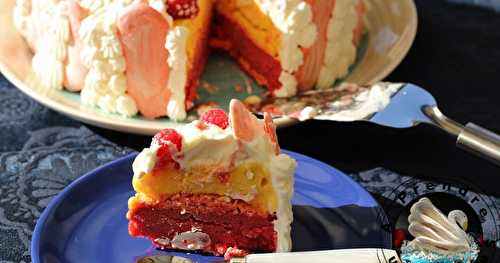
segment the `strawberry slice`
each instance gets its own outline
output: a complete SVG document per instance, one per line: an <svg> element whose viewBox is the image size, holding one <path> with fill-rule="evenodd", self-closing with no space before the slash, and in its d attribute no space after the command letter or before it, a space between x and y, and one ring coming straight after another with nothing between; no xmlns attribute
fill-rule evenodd
<svg viewBox="0 0 500 263"><path fill-rule="evenodd" d="M194 16L198 13L199 9L196 0L167 0L167 12L175 19L189 18Z"/></svg>

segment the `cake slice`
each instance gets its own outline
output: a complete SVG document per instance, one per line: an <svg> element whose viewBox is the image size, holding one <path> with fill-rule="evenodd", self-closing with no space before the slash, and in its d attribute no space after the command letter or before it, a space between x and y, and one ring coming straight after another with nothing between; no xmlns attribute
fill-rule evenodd
<svg viewBox="0 0 500 263"><path fill-rule="evenodd" d="M346 76L350 66L354 63L358 44L364 29L363 20L366 10L364 0L335 1L331 0L298 0L284 1L262 0L226 0L216 2L214 38L211 42L212 46L226 50L235 58L243 69L252 76L259 84L267 86L276 97L287 97L295 95L299 90L307 90L314 87L325 88L334 84L336 79Z"/></svg>
<svg viewBox="0 0 500 263"><path fill-rule="evenodd" d="M248 111L240 101L231 100L229 117L220 109L210 110L198 120L177 129L166 129L154 136L151 146L143 150L136 158L133 164L134 175L133 184L136 194L129 199L127 217L129 221L129 232L131 236L148 238L159 248L170 249L195 250L220 255L242 255L252 252L261 252L287 251L291 250L290 225L292 220L291 199L293 191L293 178L296 162L285 154L280 153L274 126L269 114L263 120L259 120Z"/></svg>

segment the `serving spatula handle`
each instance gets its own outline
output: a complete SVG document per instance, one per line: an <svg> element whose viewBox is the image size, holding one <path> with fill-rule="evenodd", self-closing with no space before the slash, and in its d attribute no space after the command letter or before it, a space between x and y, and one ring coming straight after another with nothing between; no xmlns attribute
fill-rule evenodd
<svg viewBox="0 0 500 263"><path fill-rule="evenodd" d="M393 263L401 263L396 251L388 249L367 248L363 249L346 249L332 250L316 251L300 252L278 253L256 254L252 254L243 259L232 260L229 262L260 263L284 263L282 262L291 263L344 263L348 262L365 263L378 263L382 262Z"/></svg>
<svg viewBox="0 0 500 263"><path fill-rule="evenodd" d="M500 136L492 132L473 123L468 123L464 128L459 134L456 142L457 146L461 148L471 152L477 155L490 160L500 166Z"/></svg>
<svg viewBox="0 0 500 263"><path fill-rule="evenodd" d="M435 104L434 106L427 106L423 109L427 116L440 128L457 137L456 145L461 148L491 161L497 165L500 165L500 135L472 123L469 123L464 126L450 119L441 113Z"/></svg>

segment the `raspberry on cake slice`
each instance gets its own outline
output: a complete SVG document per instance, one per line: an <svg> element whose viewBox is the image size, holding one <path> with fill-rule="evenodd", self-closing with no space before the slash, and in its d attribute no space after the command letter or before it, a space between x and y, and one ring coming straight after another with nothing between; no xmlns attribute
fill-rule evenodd
<svg viewBox="0 0 500 263"><path fill-rule="evenodd" d="M269 115L263 120L259 120L246 109L243 103L237 100L231 100L229 117L223 110L215 109L207 112L198 120L176 129L166 129L154 136L150 147L143 150L136 158L133 164L134 175L133 184L136 194L129 199L127 217L129 221L129 232L131 236L149 238L158 248L167 249L193 250L219 255L242 255L254 252L282 252L291 250L290 227L292 220L291 199L293 191L293 178L296 162L288 156L280 152L273 123Z"/></svg>

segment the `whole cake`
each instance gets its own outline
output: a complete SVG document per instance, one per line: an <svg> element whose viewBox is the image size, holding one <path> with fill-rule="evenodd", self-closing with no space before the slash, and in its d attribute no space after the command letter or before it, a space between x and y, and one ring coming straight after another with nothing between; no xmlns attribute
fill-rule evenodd
<svg viewBox="0 0 500 263"><path fill-rule="evenodd" d="M170 249L195 250L220 255L244 255L250 252L261 251L287 251L291 250L290 227L292 220L291 199L293 192L293 178L296 162L288 156L280 152L274 126L270 116L266 114L264 120L259 120L246 109L241 101L231 100L229 116L220 109L208 110L200 119L177 129L166 129L154 136L150 147L143 150L136 158L133 164L133 184L136 194L129 199L127 217L129 221L129 232L132 236L149 238L157 247Z"/></svg>
<svg viewBox="0 0 500 263"><path fill-rule="evenodd" d="M364 29L363 23L366 10L365 0L334 1L329 0L50 0L17 0L14 12L14 23L33 51L32 69L41 86L53 89L66 89L81 93L81 100L84 104L98 107L107 112L130 116L140 113L146 117L153 118L167 116L175 120L183 120L197 96L198 81L202 73L208 54L208 45L226 50L235 58L242 68L260 84L266 86L276 97L289 97L302 90L329 87L338 79L344 77L355 60L359 42ZM209 41L212 26L213 35Z"/></svg>

